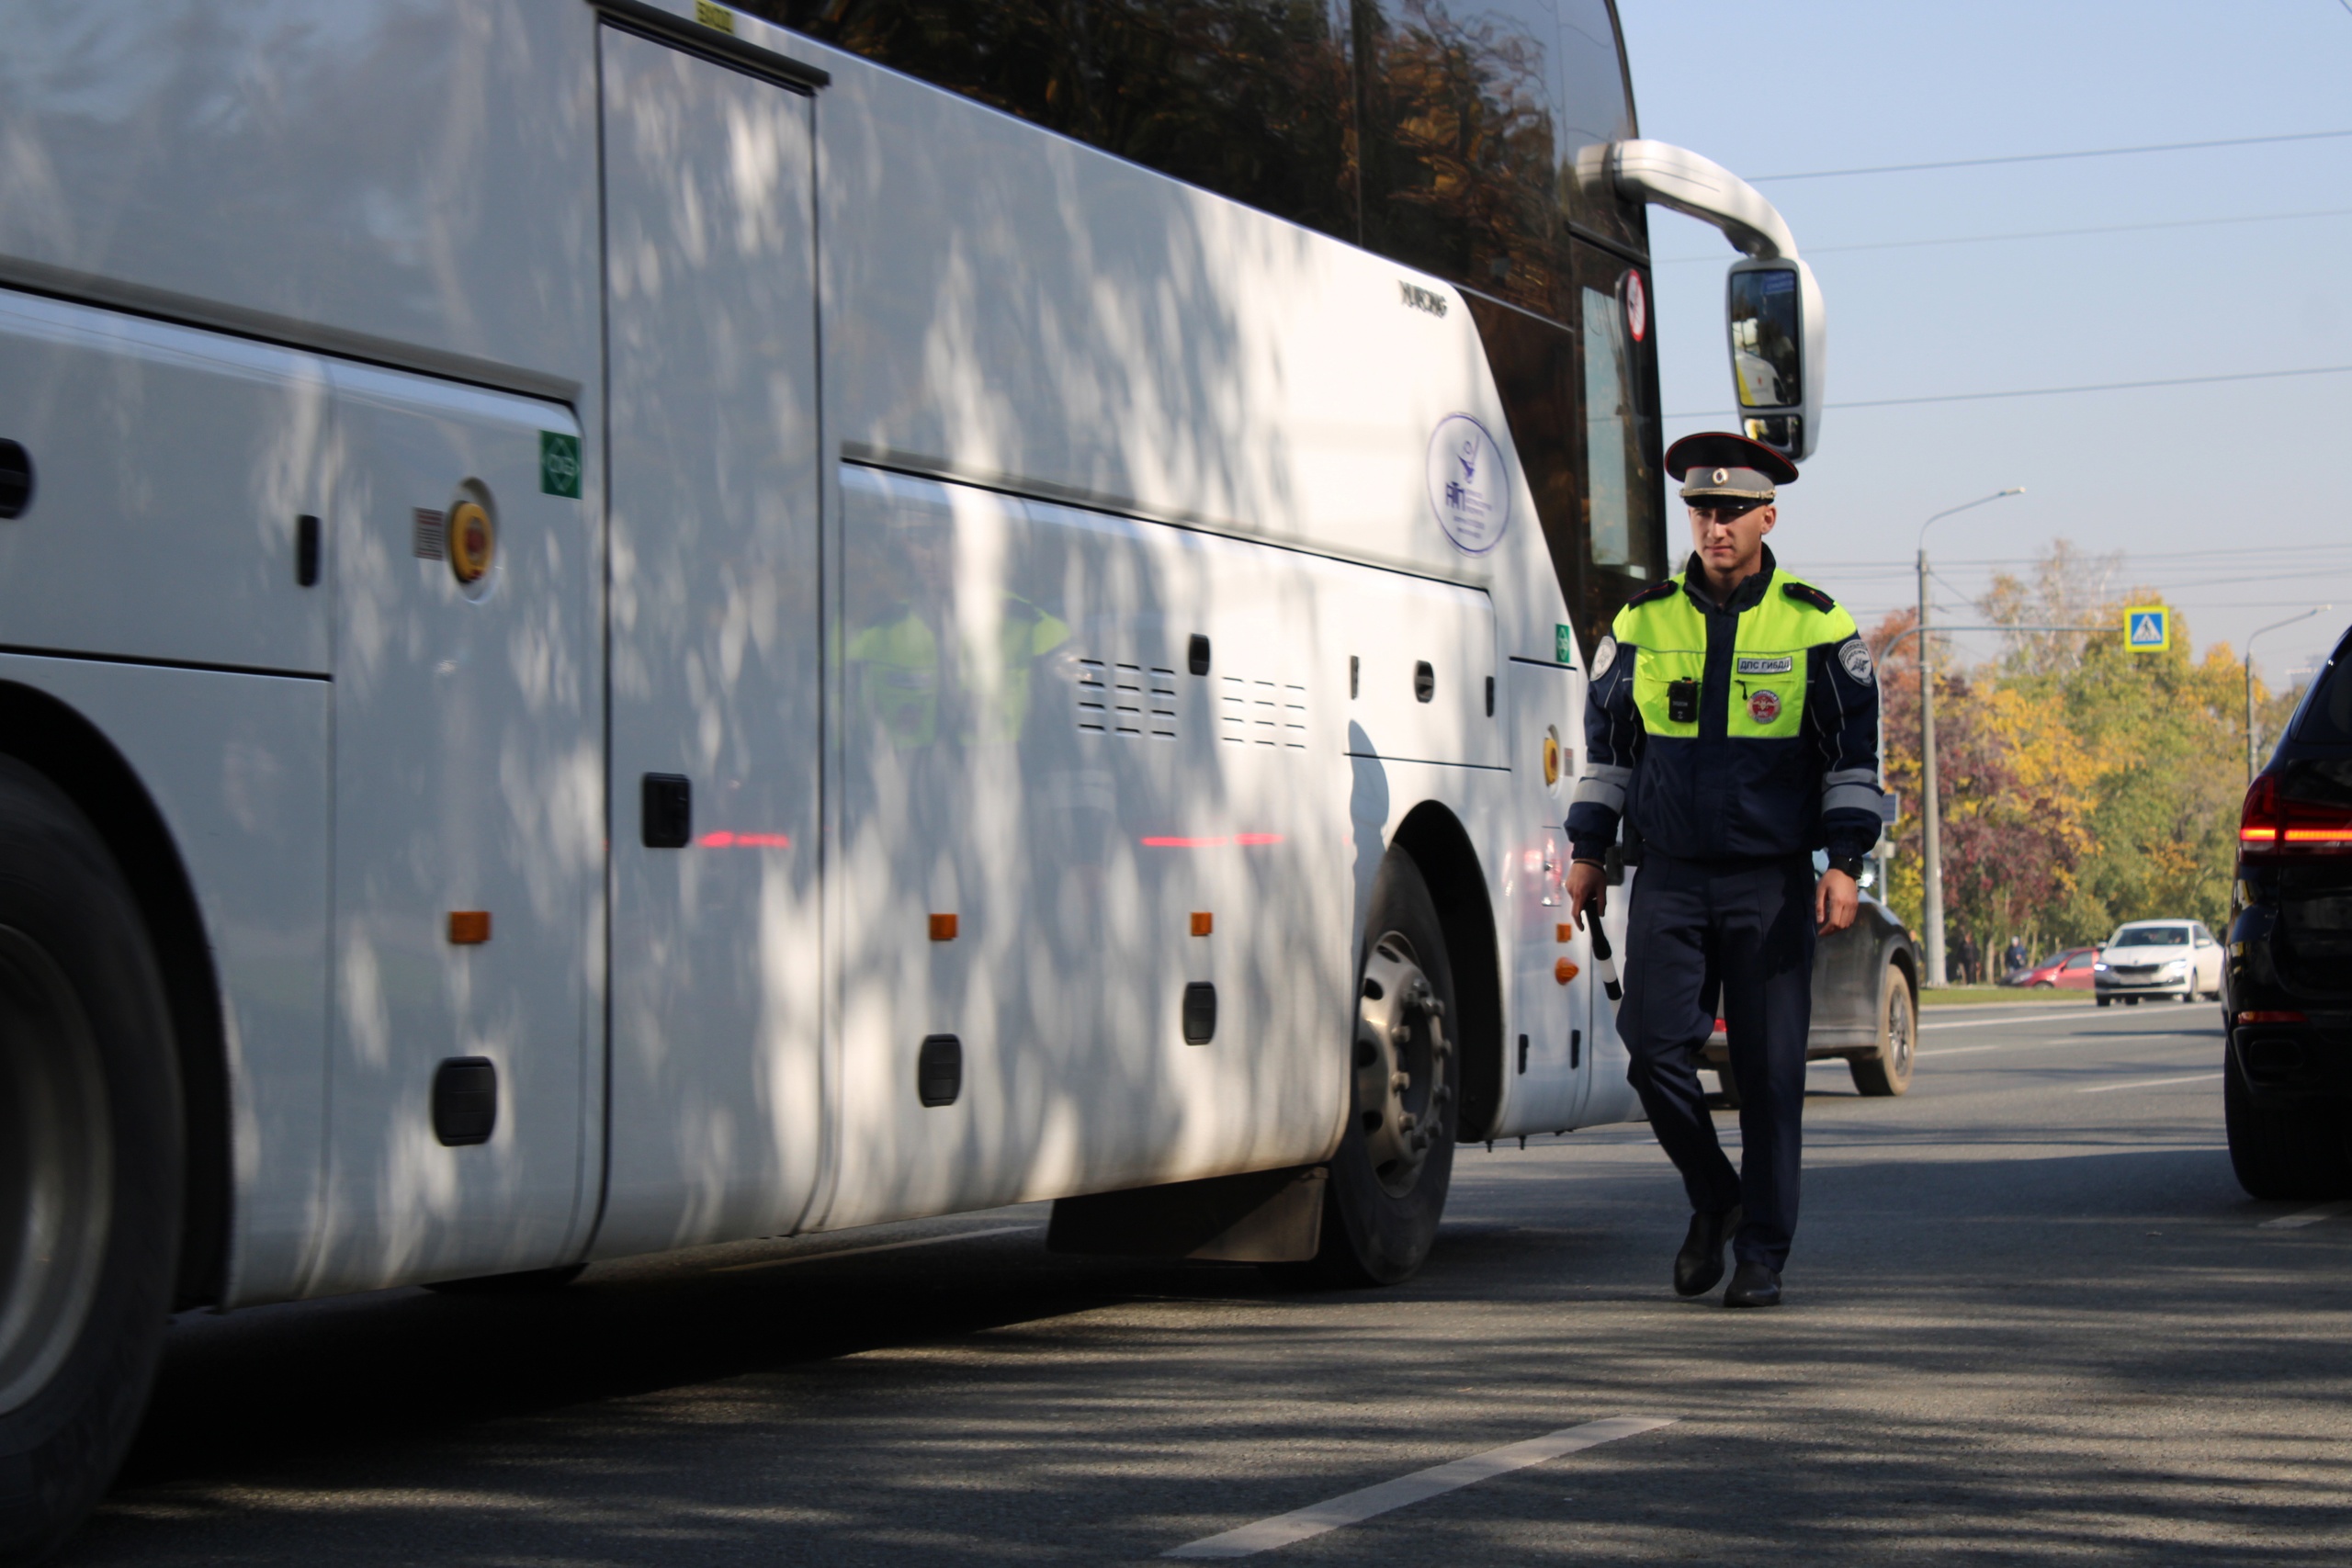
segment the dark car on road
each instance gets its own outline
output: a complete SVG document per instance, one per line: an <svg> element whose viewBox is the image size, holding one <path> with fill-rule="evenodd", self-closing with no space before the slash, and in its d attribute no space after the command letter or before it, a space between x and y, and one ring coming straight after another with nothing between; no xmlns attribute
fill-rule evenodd
<svg viewBox="0 0 2352 1568"><path fill-rule="evenodd" d="M1875 863L1866 875L1854 925L1816 943L1807 1059L1844 1058L1859 1091L1865 1096L1898 1096L1907 1091L1917 1054L1917 995L1924 964L1917 943L1902 921L1872 894L1883 881ZM1720 1023L1702 1051L1703 1065L1717 1069L1725 1099L1736 1102L1727 1072L1728 1045Z"/></svg>
<svg viewBox="0 0 2352 1568"><path fill-rule="evenodd" d="M2246 1191L2259 1198L2316 1198L2352 1195L2352 631L2346 631L2295 711L2268 763L2252 783L2244 799L2227 946L2224 1087L2228 1142L2236 1176Z"/></svg>

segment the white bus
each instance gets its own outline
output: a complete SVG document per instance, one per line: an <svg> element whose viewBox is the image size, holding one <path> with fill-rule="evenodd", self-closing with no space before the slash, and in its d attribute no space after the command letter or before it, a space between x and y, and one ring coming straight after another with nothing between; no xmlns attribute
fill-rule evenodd
<svg viewBox="0 0 2352 1568"><path fill-rule="evenodd" d="M1455 1145L1637 1114L1584 941L1561 926L1562 820L1580 741L1581 657L1626 593L1668 570L1643 201L1709 214L1745 249L1731 300L1804 299L1790 359L1751 429L1806 447L1819 306L1770 208L1704 161L1639 141L1610 5L1089 0L1084 28L944 0L770 6L781 25L697 0L355 0L332 7L8 3L0 90L0 1559L37 1556L101 1493L138 1421L167 1314L413 1283L559 1284L589 1260L1056 1199L1055 1246L1282 1263L1372 1282L1406 1276L1430 1247Z"/></svg>

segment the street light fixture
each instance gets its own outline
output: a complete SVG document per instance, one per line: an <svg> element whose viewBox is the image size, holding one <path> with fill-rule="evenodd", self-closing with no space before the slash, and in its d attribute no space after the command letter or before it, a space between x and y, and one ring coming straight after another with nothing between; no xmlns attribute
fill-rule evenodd
<svg viewBox="0 0 2352 1568"><path fill-rule="evenodd" d="M2310 618L2333 606L2324 604L2299 615L2259 627L2246 638L2245 664L2245 736L2247 781L2251 784L2257 771L2254 684L2255 681L2252 648L2254 639L2266 633Z"/></svg>
<svg viewBox="0 0 2352 1568"><path fill-rule="evenodd" d="M2023 486L2007 488L1932 515L1920 525L1917 551L1919 660L1920 678L1923 837L1923 914L1928 986L1939 987L1947 984L1936 750L1931 663L1932 640L1926 635L1929 625L1929 565L1925 550L1925 534L1935 522L1981 505L2024 493Z"/></svg>

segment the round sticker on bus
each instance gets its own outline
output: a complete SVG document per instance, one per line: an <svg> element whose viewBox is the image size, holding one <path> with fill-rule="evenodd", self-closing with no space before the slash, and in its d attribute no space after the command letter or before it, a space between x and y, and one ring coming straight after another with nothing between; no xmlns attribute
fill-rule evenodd
<svg viewBox="0 0 2352 1568"><path fill-rule="evenodd" d="M1645 286L1638 271L1630 269L1624 274L1623 292L1626 322L1629 337L1634 343L1641 343L1645 336L1647 310Z"/></svg>
<svg viewBox="0 0 2352 1568"><path fill-rule="evenodd" d="M1510 521L1510 492L1502 453L1485 427L1469 415L1455 412L1440 422L1429 446L1427 472L1430 498L1442 527L1457 548L1469 555L1487 554L1501 539Z"/></svg>

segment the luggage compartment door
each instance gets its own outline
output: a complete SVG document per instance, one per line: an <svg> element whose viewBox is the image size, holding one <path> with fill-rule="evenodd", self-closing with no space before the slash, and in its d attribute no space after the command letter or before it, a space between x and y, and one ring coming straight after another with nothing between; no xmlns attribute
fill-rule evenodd
<svg viewBox="0 0 2352 1568"><path fill-rule="evenodd" d="M803 94L607 26L602 32L608 372L613 933L608 1198L594 1252L613 1256L791 1230L806 1207L820 1158L819 829L820 633L811 99Z"/></svg>

